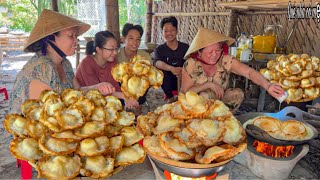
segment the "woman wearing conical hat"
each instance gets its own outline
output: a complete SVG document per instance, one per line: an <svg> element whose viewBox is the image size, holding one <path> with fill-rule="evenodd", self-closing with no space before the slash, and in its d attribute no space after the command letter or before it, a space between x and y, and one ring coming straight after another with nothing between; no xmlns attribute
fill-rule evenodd
<svg viewBox="0 0 320 180"><path fill-rule="evenodd" d="M279 85L271 83L258 72L231 56L223 54L223 44L231 45L235 40L213 30L202 28L200 28L192 42L185 56L186 60L183 67L182 74L181 91L183 92L192 91L198 93L203 96L210 99L220 99L235 112L239 107L244 98L244 94L240 88L228 88L230 73L234 73L245 77L266 89L270 95L276 98L281 96L284 94L284 90Z"/></svg>
<svg viewBox="0 0 320 180"><path fill-rule="evenodd" d="M68 56L74 55L77 47L77 37L90 29L90 25L77 20L54 11L48 10L43 10L32 31L27 42L26 42L24 50L26 52L35 52L35 55L27 62L19 73L15 81L10 98L10 113L21 113L21 104L28 99L38 99L42 91L46 89L51 89L59 93L64 89L69 88L80 89L79 84L74 77L74 73L70 61L65 58ZM114 87L109 83L101 83L95 86L81 88L82 90L86 91L90 89L98 89L103 94L108 94L114 91Z"/></svg>

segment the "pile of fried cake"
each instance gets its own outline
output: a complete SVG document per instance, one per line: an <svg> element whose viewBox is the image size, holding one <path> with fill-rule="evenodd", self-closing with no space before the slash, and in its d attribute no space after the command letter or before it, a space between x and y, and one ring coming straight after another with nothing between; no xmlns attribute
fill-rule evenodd
<svg viewBox="0 0 320 180"><path fill-rule="evenodd" d="M166 104L157 108L154 112L150 112L146 115L139 116L137 120L137 127L145 136L143 144L148 154L152 156L156 156L173 160L201 164L214 164L230 160L235 156L246 148L246 134L241 124L232 114L227 106L222 102L218 100L209 100L190 91L185 94L179 94L178 101L170 104Z"/></svg>
<svg viewBox="0 0 320 180"><path fill-rule="evenodd" d="M267 68L260 69L260 73L267 79L272 82L280 84L284 90L288 91L288 96L285 102L304 102L312 100L317 98L320 94L319 90L320 84L320 61L318 57L312 56L305 54L297 55L299 54L291 54L287 55L281 55L276 58L276 60L269 60L267 64Z"/></svg>
<svg viewBox="0 0 320 180"><path fill-rule="evenodd" d="M244 127L245 129L248 124L250 124L254 125L260 128L266 132L271 136L274 138L282 140L307 140L312 138L314 134L312 130L309 126L302 122L301 121L293 120L280 121L279 119L267 116L260 116L253 119L248 120L245 124L244 122Z"/></svg>
<svg viewBox="0 0 320 180"><path fill-rule="evenodd" d="M151 65L150 61L146 60L141 56L137 55L129 62L124 62L120 63L113 67L112 71L112 75L115 80L121 83L121 89L124 94L126 98L132 98L137 99L145 94L147 90L150 86L156 89L158 89L162 84L164 76L162 71Z"/></svg>
<svg viewBox="0 0 320 180"><path fill-rule="evenodd" d="M4 126L7 132L13 135L14 139L10 142L10 149L11 153L15 158L25 160L34 166L38 172L38 176L50 179L70 179L80 175L95 178L101 178L108 177L119 171L125 166L136 163L140 163L144 161L146 154L145 150L137 143L143 139L143 135L134 127L134 123L135 117L133 113L124 111L120 100L113 96L102 96L97 90L92 90L86 93L72 89L66 89L59 94L53 91L46 90L41 93L39 100L27 100L22 105L22 114L8 114L4 122Z"/></svg>

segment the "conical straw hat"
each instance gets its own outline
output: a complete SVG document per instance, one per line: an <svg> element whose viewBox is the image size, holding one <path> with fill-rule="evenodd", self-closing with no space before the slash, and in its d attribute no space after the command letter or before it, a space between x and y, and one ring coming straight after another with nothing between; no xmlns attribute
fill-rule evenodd
<svg viewBox="0 0 320 180"><path fill-rule="evenodd" d="M41 14L36 23L24 47L24 51L27 52L28 50L27 51L28 46L49 35L62 30L73 27L79 27L79 30L77 35L80 35L89 30L91 26L90 25L73 18L59 13L51 10L44 9Z"/></svg>
<svg viewBox="0 0 320 180"><path fill-rule="evenodd" d="M220 33L213 30L208 29L204 28L200 28L197 33L190 46L187 52L184 57L184 59L187 59L189 55L203 48L215 43L227 41L226 42L229 46L235 42L235 39L228 37Z"/></svg>

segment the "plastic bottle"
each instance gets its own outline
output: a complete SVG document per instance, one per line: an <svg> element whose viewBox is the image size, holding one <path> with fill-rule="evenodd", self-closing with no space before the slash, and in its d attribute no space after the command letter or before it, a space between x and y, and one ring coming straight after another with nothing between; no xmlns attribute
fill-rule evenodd
<svg viewBox="0 0 320 180"><path fill-rule="evenodd" d="M242 49L244 49L248 48L247 42L247 38L245 32L242 32L241 35L237 40L237 57L235 58L240 59L240 57Z"/></svg>
<svg viewBox="0 0 320 180"><path fill-rule="evenodd" d="M248 48L252 50L253 44L253 35L250 35L247 40L247 42Z"/></svg>

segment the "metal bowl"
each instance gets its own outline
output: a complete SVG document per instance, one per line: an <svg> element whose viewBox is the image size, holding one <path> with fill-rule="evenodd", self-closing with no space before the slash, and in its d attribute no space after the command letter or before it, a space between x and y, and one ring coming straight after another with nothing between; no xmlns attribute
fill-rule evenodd
<svg viewBox="0 0 320 180"><path fill-rule="evenodd" d="M209 168L200 168L202 169L196 168L186 168L174 166L161 162L149 155L148 155L158 168L159 167L162 171L166 170L170 172L181 176L188 177L196 177L209 176L215 173L217 173L223 170L226 164L223 164L225 165Z"/></svg>

